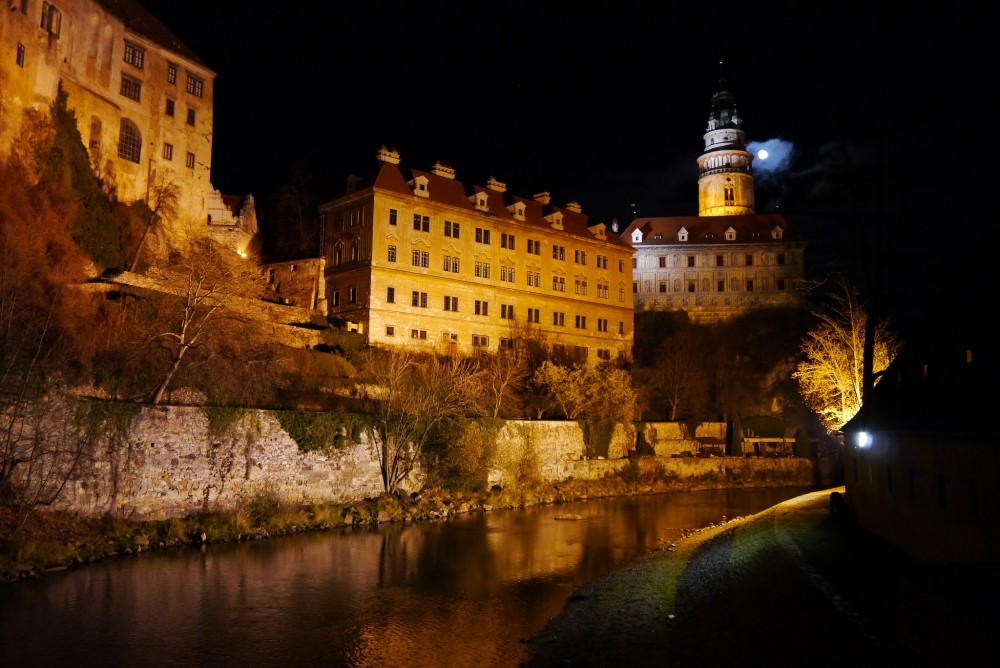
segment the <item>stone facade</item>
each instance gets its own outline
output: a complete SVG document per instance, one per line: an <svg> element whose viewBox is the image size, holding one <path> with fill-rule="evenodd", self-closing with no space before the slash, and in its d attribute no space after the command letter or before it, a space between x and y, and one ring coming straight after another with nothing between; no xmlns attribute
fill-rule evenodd
<svg viewBox="0 0 1000 668"><path fill-rule="evenodd" d="M779 214L755 214L754 203L753 155L747 151L742 118L737 114L735 102L722 81L713 95L703 154L698 158L699 216L635 218L621 234L634 248L632 286L635 310L684 311L695 324L715 324L755 309L775 307L802 307L805 297L799 290L803 279L805 242L796 236L787 220Z"/></svg>
<svg viewBox="0 0 1000 668"><path fill-rule="evenodd" d="M530 199L508 194L505 185L491 178L485 187L457 182L454 169L437 163L429 172L400 167L399 153L382 147L375 174L366 180L352 181L346 194L319 207L326 258L326 293L329 315L351 322L374 344L414 346L432 351L470 353L513 346L515 340L537 339L559 356L586 363L632 356L633 316L629 269L633 249L599 223L592 224L576 201L561 207L552 205L549 193L541 193Z"/></svg>
<svg viewBox="0 0 1000 668"><path fill-rule="evenodd" d="M67 0L46 3L41 0L8 0L0 12L0 131L0 157L19 151L27 116L32 112L47 114L61 84L67 93L69 108L75 111L81 137L90 154L93 167L120 199L127 201L148 199L151 187L170 181L180 186L179 206L190 222L206 220L212 155L214 72L134 0Z"/></svg>
<svg viewBox="0 0 1000 668"><path fill-rule="evenodd" d="M66 487L55 508L93 516L112 514L138 520L165 519L203 511L233 510L255 495L266 494L287 504L346 503L380 495L383 489L375 451L363 437L328 451L301 452L295 441L283 430L274 412L250 411L222 437L211 437L205 409L195 407L144 407L124 442L106 445ZM584 435L578 422L510 420L499 430L494 466L489 476L489 484L514 485L526 462L534 478L551 484L571 479L598 479L627 465L626 453L634 445L635 433L631 426L619 425L613 433L606 458L588 458ZM657 458L657 462L681 481L688 479L750 484L764 474L785 484L810 485L813 477L812 464L806 460L748 460L740 458ZM657 448L673 452L687 443L669 445L673 433L660 422ZM411 486L419 485L420 471L411 477Z"/></svg>

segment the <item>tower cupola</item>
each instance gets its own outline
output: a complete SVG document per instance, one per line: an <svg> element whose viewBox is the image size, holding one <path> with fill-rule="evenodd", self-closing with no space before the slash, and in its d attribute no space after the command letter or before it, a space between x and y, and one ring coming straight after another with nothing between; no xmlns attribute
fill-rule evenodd
<svg viewBox="0 0 1000 668"><path fill-rule="evenodd" d="M704 138L705 150L698 159L699 175L699 216L754 214L754 185L752 171L753 155L746 150L746 142L742 119L738 113L734 97L727 88L725 78L720 76L717 89L711 97L711 109Z"/></svg>

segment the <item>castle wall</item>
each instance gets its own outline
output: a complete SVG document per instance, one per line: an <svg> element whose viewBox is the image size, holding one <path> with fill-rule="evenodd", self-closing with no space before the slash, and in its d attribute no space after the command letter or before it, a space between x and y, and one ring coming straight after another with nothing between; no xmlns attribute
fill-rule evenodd
<svg viewBox="0 0 1000 668"><path fill-rule="evenodd" d="M344 503L377 496L383 491L375 450L364 436L330 450L303 452L281 426L273 411L247 411L242 420L220 437L209 435L209 421L203 408L175 407L144 407L123 442L112 445L104 443L75 479L71 480L54 508L94 516L111 513L136 520L178 517L197 512L234 510L251 496L266 493L288 504ZM572 479L598 479L629 464L624 452L635 441L631 425L618 425L611 439L607 458L589 458L582 429L576 421L507 421L499 431L490 484L515 484L526 462L537 479L551 483ZM656 463L681 483L704 487L749 484L809 485L812 481L812 463L801 459L751 461L740 458L656 458ZM412 478L412 487L419 483L419 470ZM664 430L660 443L668 441Z"/></svg>

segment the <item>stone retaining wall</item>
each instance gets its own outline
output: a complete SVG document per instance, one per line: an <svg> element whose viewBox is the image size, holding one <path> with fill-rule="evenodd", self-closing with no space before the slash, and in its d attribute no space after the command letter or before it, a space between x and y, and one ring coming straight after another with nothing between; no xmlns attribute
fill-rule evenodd
<svg viewBox="0 0 1000 668"><path fill-rule="evenodd" d="M302 452L270 411L250 411L221 438L211 438L206 413L199 407L145 407L131 429L126 443L104 448L65 489L56 508L97 516L109 513L136 520L163 519L199 512L233 510L255 495L266 494L289 504L344 503L378 496L383 488L375 451L364 437L327 451ZM636 443L633 425L618 425L611 437L607 458L588 458L583 430L576 421L506 421L498 434L495 462L489 476L490 484L516 484L528 465L534 478L550 483L574 479L598 479L627 465L627 452ZM812 464L805 460L745 460L738 458L674 458L657 456L656 461L668 472L712 485L714 479L720 487L753 482L758 472L779 484L808 485L812 482ZM658 427L657 451L673 448ZM412 484L419 483L419 470Z"/></svg>

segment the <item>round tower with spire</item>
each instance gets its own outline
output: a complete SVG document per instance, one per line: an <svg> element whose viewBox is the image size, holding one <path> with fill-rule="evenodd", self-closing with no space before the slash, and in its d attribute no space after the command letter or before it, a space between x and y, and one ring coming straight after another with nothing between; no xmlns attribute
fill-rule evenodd
<svg viewBox="0 0 1000 668"><path fill-rule="evenodd" d="M709 216L754 214L754 182L752 172L753 155L746 150L742 119L738 114L733 96L727 89L725 77L720 74L718 87L711 99L711 110L704 139L705 147L703 154L698 157L699 216Z"/></svg>

